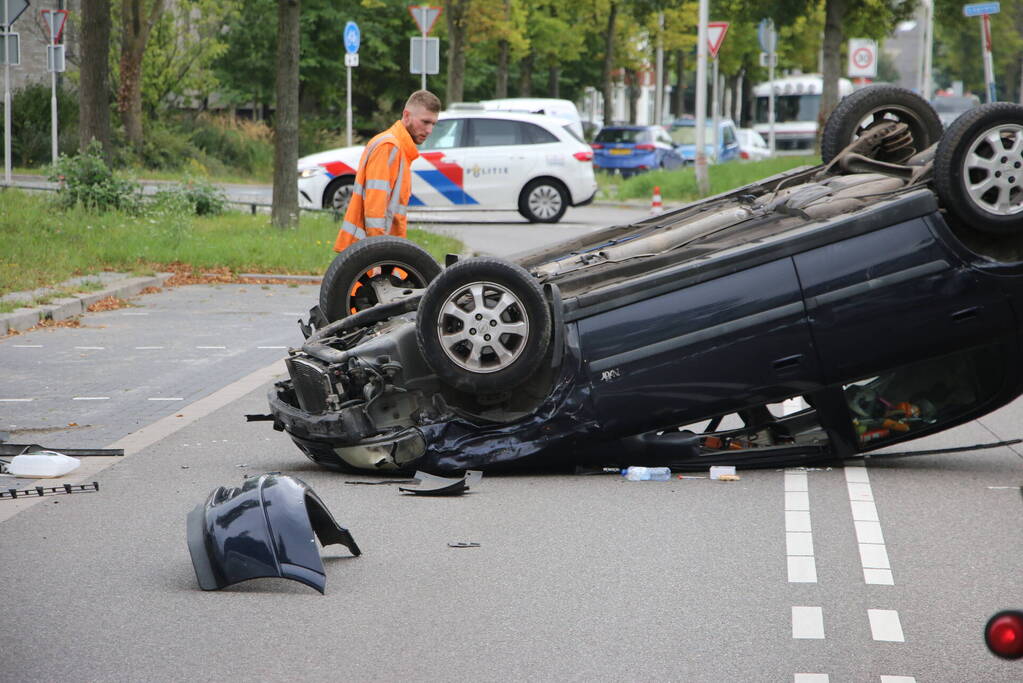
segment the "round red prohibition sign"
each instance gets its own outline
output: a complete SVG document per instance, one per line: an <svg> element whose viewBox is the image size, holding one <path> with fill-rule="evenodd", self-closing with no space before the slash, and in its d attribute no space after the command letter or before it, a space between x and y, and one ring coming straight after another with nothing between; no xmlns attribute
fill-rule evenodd
<svg viewBox="0 0 1023 683"><path fill-rule="evenodd" d="M854 65L860 69L865 69L870 67L873 62L873 51L865 47L860 47L853 52L852 59Z"/></svg>

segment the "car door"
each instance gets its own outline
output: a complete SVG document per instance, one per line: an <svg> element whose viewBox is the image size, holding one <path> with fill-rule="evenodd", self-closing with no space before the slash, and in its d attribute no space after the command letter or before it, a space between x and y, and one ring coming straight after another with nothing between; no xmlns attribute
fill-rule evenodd
<svg viewBox="0 0 1023 683"><path fill-rule="evenodd" d="M468 120L468 142L465 152L465 190L468 204L471 200L488 209L517 209L519 191L530 178L538 158L520 121L509 119L477 117Z"/></svg>
<svg viewBox="0 0 1023 683"><path fill-rule="evenodd" d="M420 147L420 156L412 164L412 194L408 206L440 209L464 206L468 202L464 190L464 171L466 118L446 118L438 121L432 133Z"/></svg>
<svg viewBox="0 0 1023 683"><path fill-rule="evenodd" d="M992 279L982 278L931 233L925 218L915 218L899 224L845 239L795 255L794 262L803 287L811 327L825 382L831 384L855 380L920 360L971 347L1014 333L1015 319L1008 299Z"/></svg>
<svg viewBox="0 0 1023 683"><path fill-rule="evenodd" d="M810 392L820 387L820 375L807 323L798 279L791 259L786 257L586 317L578 321L580 344L592 390L593 404L608 435L631 434L685 423Z"/></svg>

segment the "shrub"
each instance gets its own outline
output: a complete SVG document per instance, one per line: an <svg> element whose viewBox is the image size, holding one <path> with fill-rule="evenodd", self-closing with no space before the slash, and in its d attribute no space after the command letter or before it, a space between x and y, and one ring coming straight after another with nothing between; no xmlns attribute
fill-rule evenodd
<svg viewBox="0 0 1023 683"><path fill-rule="evenodd" d="M157 192L154 196L154 205L157 210L172 213L188 213L198 215L219 215L225 212L227 208L227 201L225 195L216 187L205 179L189 178L185 183Z"/></svg>
<svg viewBox="0 0 1023 683"><path fill-rule="evenodd" d="M169 126L162 122L150 119L147 123L141 151L140 160L143 166L150 169L175 171L180 169L187 160L202 154L190 140L188 134L180 128Z"/></svg>
<svg viewBox="0 0 1023 683"><path fill-rule="evenodd" d="M73 156L61 155L49 178L52 181L60 182L58 193L58 203L65 208L70 208L80 205L86 208L99 211L116 210L135 212L140 208L141 188L137 183L115 176L102 157L102 150L98 141L93 140L85 150Z"/></svg>
<svg viewBox="0 0 1023 683"><path fill-rule="evenodd" d="M227 116L221 116L204 113L196 117L192 125L191 142L208 156L217 159L226 167L237 173L243 173L269 175L273 165L273 153L272 132L264 123L242 120Z"/></svg>
<svg viewBox="0 0 1023 683"><path fill-rule="evenodd" d="M44 166L52 162L51 101L51 86L41 84L33 84L12 91L11 117L12 135L11 151L13 164L26 167ZM62 88L57 90L58 126L58 151L77 148L78 106L76 95ZM4 108L0 101L0 117Z"/></svg>

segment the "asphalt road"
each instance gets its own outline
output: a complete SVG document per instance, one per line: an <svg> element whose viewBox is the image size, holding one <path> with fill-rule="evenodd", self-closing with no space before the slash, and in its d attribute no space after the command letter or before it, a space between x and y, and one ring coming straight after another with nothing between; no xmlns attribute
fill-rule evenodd
<svg viewBox="0 0 1023 683"><path fill-rule="evenodd" d="M480 680L881 681L1019 681L1023 664L1002 662L986 652L980 635L985 621L997 609L1023 606L1020 580L1022 451L1010 448L886 461L872 458L864 468L741 471L738 483L695 479L633 483L613 475L542 474L486 478L463 498L431 499L402 496L394 486L347 485L372 478L321 472L266 423L245 423L244 414L266 412L265 392L287 347L301 342L294 320L316 300L313 285L220 285L176 288L138 298L133 308L86 315L81 328L54 328L0 339L0 430L52 447L123 446L129 455L111 464L92 458L74 476L101 484L100 492L0 502L0 555L3 559L5 634L0 642L5 680ZM364 555L352 559L341 545L326 547L327 595L284 580L259 580L218 592L198 591L185 542L185 515L219 485L239 486L245 475L279 470L305 479L358 541ZM985 418L916 443L921 448L965 445L1023 436L1023 402L1017 402ZM479 548L450 549L457 541L479 541ZM0 477L0 487L26 484Z"/></svg>

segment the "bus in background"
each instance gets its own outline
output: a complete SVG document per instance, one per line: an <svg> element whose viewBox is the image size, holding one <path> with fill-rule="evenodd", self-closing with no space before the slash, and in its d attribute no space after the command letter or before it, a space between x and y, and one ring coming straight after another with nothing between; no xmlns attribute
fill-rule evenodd
<svg viewBox="0 0 1023 683"><path fill-rule="evenodd" d="M812 152L815 146L823 80L821 74L802 74L775 79L773 83L775 94L775 146L777 154L803 154ZM753 115L753 128L763 136L765 140L769 140L769 98L772 82L768 81L756 85L753 90L755 101ZM853 92L853 85L848 79L840 78L839 83L839 100Z"/></svg>

